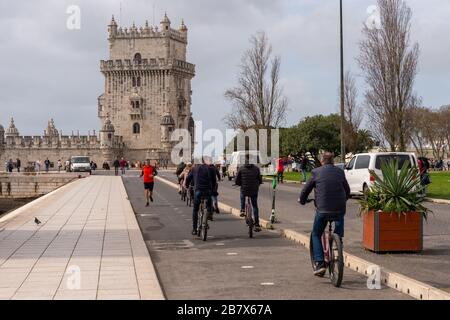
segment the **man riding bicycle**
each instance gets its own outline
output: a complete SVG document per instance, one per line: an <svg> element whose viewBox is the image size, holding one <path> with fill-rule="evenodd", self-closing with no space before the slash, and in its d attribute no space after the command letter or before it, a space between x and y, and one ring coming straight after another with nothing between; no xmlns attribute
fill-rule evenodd
<svg viewBox="0 0 450 320"><path fill-rule="evenodd" d="M194 192L193 213L192 217L193 227L192 235L196 235L197 233L198 212L200 208L200 204L202 200L202 198L206 200L206 206L208 214L208 219L212 220L213 215L212 208L212 201L211 197L215 188L217 183L216 176L216 169L210 166L211 162L208 157L203 157L203 163L194 167L189 174L186 181L186 186L189 187L193 181L194 187Z"/></svg>
<svg viewBox="0 0 450 320"><path fill-rule="evenodd" d="M325 230L328 221L335 221L335 228L334 232L342 238L344 235L344 218L346 211L346 203L350 196L350 188L346 179L344 171L333 165L333 154L327 151L322 157L322 167L312 170L310 179L301 192L299 201L302 205L306 204L310 193L314 190L315 196L316 215L311 236L313 245L315 269L313 274L320 277L326 272L326 268L324 260L323 248L321 238Z"/></svg>
<svg viewBox="0 0 450 320"><path fill-rule="evenodd" d="M262 177L259 168L250 162L250 155L246 153L245 161L245 165L239 169L237 174L235 184L241 187L240 199L241 211L240 217L245 217L245 198L250 197L253 209L255 220L255 225L254 232L260 232L261 228L259 224L259 211L257 202L259 187L262 183Z"/></svg>

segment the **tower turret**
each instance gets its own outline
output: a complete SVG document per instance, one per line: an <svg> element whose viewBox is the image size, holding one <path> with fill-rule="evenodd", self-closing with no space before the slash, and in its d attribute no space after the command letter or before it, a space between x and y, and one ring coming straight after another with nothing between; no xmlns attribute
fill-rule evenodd
<svg viewBox="0 0 450 320"><path fill-rule="evenodd" d="M8 137L17 137L19 136L19 132L15 125L13 117L11 117L9 126L5 133L5 136Z"/></svg>
<svg viewBox="0 0 450 320"><path fill-rule="evenodd" d="M171 21L170 20L167 15L167 13L165 13L165 15L163 19L160 24L161 28L161 31L166 31L170 30Z"/></svg>
<svg viewBox="0 0 450 320"><path fill-rule="evenodd" d="M109 118L109 116L108 115L100 131L100 138L101 148L112 148L114 145L114 137L115 129Z"/></svg>
<svg viewBox="0 0 450 320"><path fill-rule="evenodd" d="M179 30L180 32L187 33L188 29L184 22L184 19L182 19L181 25Z"/></svg>
<svg viewBox="0 0 450 320"><path fill-rule="evenodd" d="M118 29L118 26L114 18L114 14L112 17L112 19L108 27L109 37L110 40L116 37Z"/></svg>

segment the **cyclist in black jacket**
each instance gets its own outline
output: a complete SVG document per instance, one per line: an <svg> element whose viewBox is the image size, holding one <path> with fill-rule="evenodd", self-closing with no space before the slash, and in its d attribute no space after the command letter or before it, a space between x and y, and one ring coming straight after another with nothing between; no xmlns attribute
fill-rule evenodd
<svg viewBox="0 0 450 320"><path fill-rule="evenodd" d="M200 208L201 199L204 198L206 201L206 206L208 214L208 219L211 220L213 219L212 205L212 201L211 197L216 187L217 182L216 177L216 169L210 166L211 161L207 157L203 157L203 163L194 167L189 174L186 181L186 185L189 186L193 181L194 187L193 217L192 219L193 225L193 229L192 234L196 236L197 232L198 212Z"/></svg>
<svg viewBox="0 0 450 320"><path fill-rule="evenodd" d="M259 187L262 183L262 177L259 168L253 164L250 163L250 157L247 153L245 160L245 165L239 169L236 178L236 185L240 186L241 188L240 198L241 202L241 217L245 217L245 198L250 197L252 203L254 218L255 216L255 232L260 232L261 228L259 224L259 210L257 200L259 191Z"/></svg>

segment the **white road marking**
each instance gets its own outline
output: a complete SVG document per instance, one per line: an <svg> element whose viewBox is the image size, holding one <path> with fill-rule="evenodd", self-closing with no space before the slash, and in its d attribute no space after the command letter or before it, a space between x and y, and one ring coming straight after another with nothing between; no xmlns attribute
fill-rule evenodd
<svg viewBox="0 0 450 320"><path fill-rule="evenodd" d="M245 269L254 269L254 266L243 266L240 268Z"/></svg>
<svg viewBox="0 0 450 320"><path fill-rule="evenodd" d="M225 244L223 243L217 243L216 246L225 246Z"/></svg>
<svg viewBox="0 0 450 320"><path fill-rule="evenodd" d="M268 283L261 283L262 286L272 286L275 284L271 282L266 282Z"/></svg>
<svg viewBox="0 0 450 320"><path fill-rule="evenodd" d="M239 254L236 253L227 253L228 256L235 256Z"/></svg>

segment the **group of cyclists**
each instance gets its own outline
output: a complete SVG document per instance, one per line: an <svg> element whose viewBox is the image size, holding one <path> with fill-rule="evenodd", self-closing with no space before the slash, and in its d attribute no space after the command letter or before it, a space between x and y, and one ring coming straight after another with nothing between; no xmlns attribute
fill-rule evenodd
<svg viewBox="0 0 450 320"><path fill-rule="evenodd" d="M208 220L213 221L213 213L220 213L218 202L218 194L219 183L223 178L223 172L220 167L213 164L210 157L203 156L201 164L195 165L188 163L181 162L178 166L176 172L178 179L179 193L185 193L193 199L192 227L192 235L196 235L197 231L198 213L202 199L205 200L208 216ZM250 163L250 158L247 156L246 163L239 171L236 178L236 185L241 186L241 217L244 217L245 198L250 196L252 204L255 220L254 232L260 232L261 228L259 224L259 219L257 199L258 195L259 185L263 183L260 171L258 167Z"/></svg>
<svg viewBox="0 0 450 320"><path fill-rule="evenodd" d="M322 166L312 170L310 179L301 192L297 202L305 206L309 201L308 197L314 190L316 213L311 237L314 250L314 274L322 277L326 270L322 243L321 238L328 222L332 221L336 224L334 232L342 238L344 234L344 217L346 213L346 203L350 196L350 189L343 171L334 165L333 161L334 155L328 152L323 154L321 162ZM218 182L223 179L220 168L214 165L210 157L203 156L201 164L181 163L177 166L176 174L178 178L179 187L178 192L190 192L193 200L192 225L192 235L197 235L198 214L202 200L205 200L208 216L208 220L213 221L213 213L220 213L218 206ZM234 183L240 187L240 204L241 218L245 213L245 199L250 198L255 222L254 229L255 233L261 231L259 219L258 196L260 186L262 182L262 176L259 168L250 161L250 155L247 155L243 166L239 169ZM155 168L147 161L140 175L144 177L145 193L147 201L153 201L152 194L154 184L153 179L157 173Z"/></svg>

